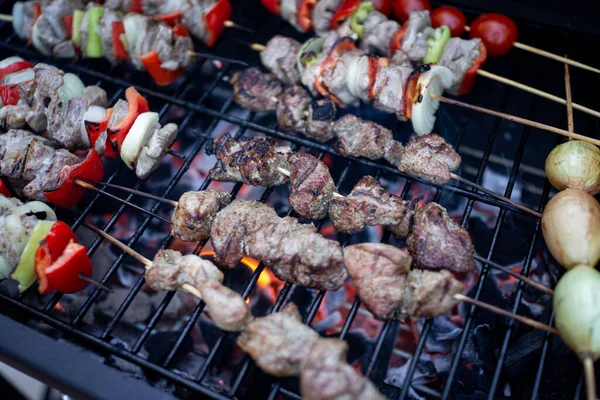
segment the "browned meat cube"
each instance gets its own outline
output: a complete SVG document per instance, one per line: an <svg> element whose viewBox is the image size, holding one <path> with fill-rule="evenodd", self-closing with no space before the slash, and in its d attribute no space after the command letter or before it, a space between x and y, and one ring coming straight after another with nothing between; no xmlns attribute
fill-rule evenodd
<svg viewBox="0 0 600 400"><path fill-rule="evenodd" d="M263 65L277 77L282 82L290 84L295 84L299 82L300 77L296 66L297 54L301 46L301 43L291 38L276 35L268 41L264 50L259 54Z"/></svg>
<svg viewBox="0 0 600 400"><path fill-rule="evenodd" d="M321 219L326 217L328 213L329 204L336 188L328 168L324 163L312 155L304 153L292 153L288 158L288 162L291 168L289 201L292 208L301 216L312 219Z"/></svg>
<svg viewBox="0 0 600 400"><path fill-rule="evenodd" d="M231 289L214 280L205 280L199 286L200 293L202 294L202 300L207 304L211 318L217 327L226 331L233 332L237 332L243 330L251 321L253 317L244 298L239 294Z"/></svg>
<svg viewBox="0 0 600 400"><path fill-rule="evenodd" d="M233 98L236 103L246 109L257 112L269 112L277 110L278 96L283 92L283 84L277 79L275 75L262 73L258 68L249 68L244 70L235 72L230 81L233 86Z"/></svg>
<svg viewBox="0 0 600 400"><path fill-rule="evenodd" d="M210 230L212 222L217 212L227 205L231 201L231 197L228 192L221 190L207 190L203 191L192 191L184 193L180 198L172 216L172 221L171 234L175 237L185 241L195 242L207 239L210 235Z"/></svg>
<svg viewBox="0 0 600 400"><path fill-rule="evenodd" d="M305 135L319 142L323 143L331 140L334 136L333 126L336 113L335 103L330 98L322 98L324 99L313 100L310 104L308 110L308 115L306 118Z"/></svg>
<svg viewBox="0 0 600 400"><path fill-rule="evenodd" d="M415 205L411 202L403 200L399 197L392 194L380 186L378 182L372 176L364 176L355 186L349 195L344 197L334 196L330 203L329 214L336 231L348 233L357 232L368 226L384 225L399 237L405 237L409 232L411 219L413 214Z"/></svg>
<svg viewBox="0 0 600 400"><path fill-rule="evenodd" d="M477 269L474 259L474 248L470 237L467 231L450 219L445 208L436 203L429 203L418 209L414 215L413 229L407 240L407 247L416 265L422 268L434 270L447 269L455 273L473 272Z"/></svg>
<svg viewBox="0 0 600 400"><path fill-rule="evenodd" d="M429 134L419 137L413 136L404 149L398 167L399 170L408 174L436 184L446 183L451 179L450 173L458 168L461 162L461 157L442 137L436 134Z"/></svg>
<svg viewBox="0 0 600 400"><path fill-rule="evenodd" d="M380 394L371 381L362 375L346 362L348 350L348 344L344 341L337 339L329 338L316 340L302 365L300 380L302 398L313 400L384 400L387 398Z"/></svg>
<svg viewBox="0 0 600 400"><path fill-rule="evenodd" d="M409 294L406 302L401 309L401 314L415 318L429 318L441 315L449 311L460 302L452 296L463 292L464 288L462 284L458 280L454 279L449 271L445 270L441 271L411 270L407 276L406 289Z"/></svg>
<svg viewBox="0 0 600 400"><path fill-rule="evenodd" d="M276 114L279 127L281 130L295 132L300 134L304 134L306 122L306 118L305 113L307 113L311 100L309 93L305 89L300 86L294 85L285 89L279 98L279 102L277 106L277 110Z"/></svg>
<svg viewBox="0 0 600 400"><path fill-rule="evenodd" d="M319 338L318 333L301 322L301 317L295 304L289 303L280 311L265 317L258 318L251 322L246 329L240 335L237 340L237 344L253 358L256 363L263 371L278 377L287 377L299 375L302 361L310 354L312 344Z"/></svg>

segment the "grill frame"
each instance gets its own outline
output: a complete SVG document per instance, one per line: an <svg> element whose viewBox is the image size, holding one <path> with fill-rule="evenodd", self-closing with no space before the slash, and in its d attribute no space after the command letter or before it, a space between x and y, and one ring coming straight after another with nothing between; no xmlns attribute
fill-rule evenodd
<svg viewBox="0 0 600 400"><path fill-rule="evenodd" d="M165 103L160 112L162 118L172 104L187 110L180 127L183 132L193 117L201 116L211 120L205 136L200 136L192 148L186 152L182 167L172 178L162 196L169 196L196 156L208 142L210 134L221 120L237 125L236 137L240 137L250 130L291 142L296 146L318 151L320 157L330 153L346 163L336 183L340 187L347 179L353 164L376 169L377 177L384 175L406 180L401 196L405 199L413 183L423 183L436 188L435 202L445 194L460 195L468 200L461 222L464 227L468 227L475 201L500 209L487 257L492 259L507 215L510 211L535 220L535 228L532 234L522 273L528 276L537 240L540 236L540 220L508 205L464 187L451 185L433 185L410 177L383 163L339 155L328 146L278 131L275 127L261 125L253 112L246 119L228 114L232 104L231 96L218 111L204 104L231 68L225 65L208 85L209 89L194 102L179 98L194 77L194 66L168 94L149 86L136 86L143 95ZM90 353L103 356L116 355L141 367L146 371L158 374L198 395L213 398L236 398L248 374L253 371L252 362L247 358L235 376L230 393L226 396L221 396L202 384L229 333L222 333L216 343L207 355L206 361L192 381L169 368L177 350L182 344L185 336L196 324L204 308L203 302L197 306L163 364L157 365L137 355L174 295L169 292L157 309L131 351L109 343L112 332L144 283L143 276L132 287L130 293L100 337L94 336L76 327L100 295L101 289L95 289L70 325L48 315L62 296L55 294L40 311L16 299L0 293L0 303L7 308L2 311L18 321L27 318L39 320L64 333L66 337L85 348L81 355L87 357ZM6 340L0 340L0 354L3 361L22 368L29 363L27 371L43 380L56 384L58 377L32 359L14 350L16 336L7 335ZM394 321L388 321L383 324L378 336L373 353L363 373L370 376L380 362L389 366L389 356L381 351L392 346L401 323ZM111 105L131 83L124 79L97 71L93 64L67 65L48 61L65 69L118 87L111 99ZM441 398L452 398L454 380L469 333L475 307L469 306L465 324ZM504 195L510 197L519 177L520 168L533 128L523 127ZM493 125L484 147L483 156L474 181L480 184L505 121L490 117ZM102 384L86 386L86 380L75 382L59 382L66 392L80 398L107 398L106 387ZM41 354L49 349L52 355L67 352L68 344L56 342L48 348L44 339L33 339L46 336L32 331L24 333L27 346ZM506 332L488 397L494 398L515 324L511 321ZM0 42L2 52L13 52L29 59L44 60L41 55L24 47L13 35ZM411 380L433 322L429 319L424 325L415 353L409 365L407 380ZM531 398L536 398L543 378L544 364L551 336L546 334ZM218 46L215 51L223 56L244 58L244 48L232 40ZM251 10L251 1L242 5L239 22L246 26L257 27L256 21L247 16L266 15L265 11ZM474 115L470 110L462 117L456 141L451 144L459 151ZM282 394L290 398L299 398L297 394L283 387L285 380L273 380L269 399ZM346 338L361 302L356 299L344 324L340 337ZM79 226L103 195L96 194L73 223L74 230ZM324 292L319 292L315 297L304 322L310 324L323 300ZM122 264L125 254L120 253L100 283L107 284ZM122 204L102 230L110 232L120 217L128 212L128 207ZM131 386L123 387L123 395L135 392L141 395L149 386L129 379ZM131 247L136 244L153 219L148 216L128 242ZM476 286L474 298L479 299L490 268L485 264ZM254 272L243 293L246 298L253 289L264 267L262 263ZM273 311L281 309L293 286L286 284L277 298ZM520 283L512 301L512 311L517 312L523 295L524 285ZM537 208L540 212L547 201L551 187L546 180ZM505 89L500 110L507 110L515 89ZM538 99L533 98L525 116L535 118ZM409 385L404 385L393 398L408 399ZM145 398L164 398L164 394L158 390L145 392ZM89 248L89 253L93 254L101 244L101 238L97 238ZM277 19L277 31L293 32ZM266 189L259 200L266 202L273 190ZM111 182L119 176L121 169L116 169L106 181ZM234 198L243 185L237 183L231 191ZM0 2L0 8L7 11L10 1ZM97 363L98 371L115 370ZM209 178L200 185L199 190L207 188L210 183ZM162 243L163 248L169 245L170 238L167 234ZM381 240L387 243L391 233L385 232ZM194 252L199 254L205 243L199 243ZM577 114L576 126L585 126L579 124L584 117ZM150 211L155 212L163 205L156 203ZM346 245L352 239L349 235L341 242ZM141 188L144 182L137 182L135 189ZM560 32L567 37L577 37L573 34ZM552 79L545 74L538 80ZM561 117L560 126L565 126L565 118ZM482 93L478 92L472 99L479 99ZM6 23L1 23L0 30L6 29ZM559 144L559 137L549 140ZM0 312L0 322L7 318ZM129 194L126 200L131 200L135 197ZM92 363L88 363L86 368L94 368ZM275 17L269 17L269 21L276 21ZM14 320L6 325L13 326Z"/></svg>

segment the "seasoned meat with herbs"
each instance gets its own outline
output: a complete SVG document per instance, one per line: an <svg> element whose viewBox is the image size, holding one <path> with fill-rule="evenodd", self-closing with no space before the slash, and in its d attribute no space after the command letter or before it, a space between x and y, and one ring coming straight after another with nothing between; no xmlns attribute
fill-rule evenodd
<svg viewBox="0 0 600 400"><path fill-rule="evenodd" d="M306 358L310 354L312 345L319 337L318 333L304 324L296 306L292 303L288 303L280 312L276 312L267 316L258 318L251 322L238 338L237 343L241 349L248 353L262 370L269 374L279 377L299 376L301 369L301 365Z"/></svg>
<svg viewBox="0 0 600 400"><path fill-rule="evenodd" d="M347 277L340 245L337 241L327 239L318 233L313 224L300 224L296 218L286 217L276 219L247 236L246 242L246 252L249 256L263 261L279 279L295 284L300 284L306 287L321 290L335 290L339 289Z"/></svg>
<svg viewBox="0 0 600 400"><path fill-rule="evenodd" d="M334 196L330 203L329 214L335 229L340 232L351 233L361 231L367 226L383 225L402 238L408 235L415 206L412 202L403 200L399 197L392 194L380 186L379 182L370 176L364 176L355 186L349 195L344 197Z"/></svg>
<svg viewBox="0 0 600 400"><path fill-rule="evenodd" d="M260 56L262 64L281 81L287 84L295 84L299 82L300 78L296 65L297 54L301 46L301 43L291 38L276 35L268 41L264 50L260 52ZM297 0L285 0L294 2Z"/></svg>
<svg viewBox="0 0 600 400"><path fill-rule="evenodd" d="M380 319L393 319L398 317L399 310L405 298L405 288L406 278L412 263L412 257L403 251L393 246L380 243L363 243L355 245L348 246L343 249L346 268L354 286L361 300L368 310L376 317Z"/></svg>
<svg viewBox="0 0 600 400"><path fill-rule="evenodd" d="M312 18L313 28L316 34L320 36L326 36L330 30L331 19L341 3L342 3L342 0L320 0L314 7L312 13Z"/></svg>
<svg viewBox="0 0 600 400"><path fill-rule="evenodd" d="M446 44L440 58L438 64L447 67L452 71L454 78L452 86L447 90L449 94L460 95L459 91L467 71L473 67L474 60L481 55L482 45L481 39L477 38L467 40L459 38L450 38Z"/></svg>
<svg viewBox="0 0 600 400"><path fill-rule="evenodd" d="M476 265L474 259L474 248L468 232L449 217L446 209L440 205L432 202L425 205L417 210L414 215L412 231L407 240L407 247L416 265L421 268L434 270L447 269L454 273L464 273L476 271Z"/></svg>
<svg viewBox="0 0 600 400"><path fill-rule="evenodd" d="M269 112L276 111L279 97L283 90L283 83L273 74L266 74L262 72L257 68L249 68L234 73L230 81L233 87L233 98L236 103L246 109L257 112Z"/></svg>
<svg viewBox="0 0 600 400"><path fill-rule="evenodd" d="M391 54L391 48L392 40L390 40L400 28L400 24L393 20L388 19L385 15L377 11L372 11L367 17L363 25L363 33L360 47L365 53L389 57Z"/></svg>
<svg viewBox="0 0 600 400"><path fill-rule="evenodd" d="M6 145L6 150L0 164L0 173L5 176L12 179L22 180L25 182L29 182L36 178L39 170L44 167L48 160L56 151L52 142L38 136L27 136L18 140L11 141L10 145ZM21 134L15 133L17 139Z"/></svg>
<svg viewBox="0 0 600 400"><path fill-rule="evenodd" d="M302 398L316 400L385 400L386 397L379 393L371 381L346 362L349 348L346 342L340 339L329 338L316 340L302 363L300 378L300 386Z"/></svg>
<svg viewBox="0 0 600 400"><path fill-rule="evenodd" d="M211 317L216 326L223 330L230 332L237 332L241 331L252 321L253 317L245 300L240 294L214 280L204 280L199 286L199 290L202 296L202 299L206 304Z"/></svg>
<svg viewBox="0 0 600 400"><path fill-rule="evenodd" d="M322 143L329 141L334 137L333 122L336 115L336 108L334 102L328 98L319 99L311 101L308 108L308 115L306 118L306 122L304 135Z"/></svg>
<svg viewBox="0 0 600 400"><path fill-rule="evenodd" d="M430 134L422 136L413 135L404 149L402 153L398 169L412 176L417 177L436 184L440 184L448 182L451 178L450 173L458 168L461 162L461 156L440 136L436 134Z"/></svg>
<svg viewBox="0 0 600 400"><path fill-rule="evenodd" d="M245 247L247 238L255 232L279 219L279 217L273 208L256 201L235 200L216 214L211 226L211 241L215 254L215 260L221 265L230 269L235 267L241 260L245 254Z"/></svg>
<svg viewBox="0 0 600 400"><path fill-rule="evenodd" d="M276 114L279 127L284 131L290 131L304 134L307 118L305 114L310 105L311 98L308 92L300 86L294 85L285 89L279 98Z"/></svg>
<svg viewBox="0 0 600 400"><path fill-rule="evenodd" d="M214 141L212 151L218 159L215 167L210 170L209 175L213 180L228 182L241 182L253 186L276 186L289 182L288 177L280 172L279 168L289 170L287 159L291 151L290 147L278 145L272 138L259 137L245 138L235 140L227 133Z"/></svg>
<svg viewBox="0 0 600 400"><path fill-rule="evenodd" d="M42 191L58 187L60 179L60 173L64 167L74 165L81 161L77 156L64 149L58 149L52 156L45 158L43 166L38 171L34 179L25 186L23 190L23 195L27 198L42 201L47 201Z"/></svg>
<svg viewBox="0 0 600 400"><path fill-rule="evenodd" d="M329 204L333 195L336 190L335 184L327 166L321 161L312 155L304 153L291 153L288 158L288 162L290 166L290 187L289 202L294 211L304 217L312 219L321 219L326 217L328 213Z"/></svg>
<svg viewBox="0 0 600 400"><path fill-rule="evenodd" d="M401 143L393 139L393 135L391 131L380 125L370 121L364 120L351 114L347 114L335 122L333 129L334 133L337 138L335 145L336 150L342 154L358 157L363 157L375 160L384 158L393 165L398 165L402 154L403 148Z"/></svg>
<svg viewBox="0 0 600 400"><path fill-rule="evenodd" d="M173 212L172 219L171 235L184 241L193 242L204 240L210 236L210 231L212 222L217 213L231 201L231 197L229 193L223 190L205 190L203 191L192 191L183 193L178 202L177 206Z"/></svg>

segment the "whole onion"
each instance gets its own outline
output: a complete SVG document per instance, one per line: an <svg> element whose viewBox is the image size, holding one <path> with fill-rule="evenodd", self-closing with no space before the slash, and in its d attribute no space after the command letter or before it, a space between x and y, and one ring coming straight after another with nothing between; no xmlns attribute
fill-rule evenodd
<svg viewBox="0 0 600 400"><path fill-rule="evenodd" d="M555 313L555 324L563 341L581 358L590 357L595 360L600 356L600 273L590 266L577 266L566 273L559 281L554 292L553 302Z"/></svg>
<svg viewBox="0 0 600 400"><path fill-rule="evenodd" d="M546 174L553 186L560 190L568 188L578 189L595 196L600 190L600 149L592 144L585 142L576 140L572 140L564 143L554 148L547 158L545 165Z"/></svg>
<svg viewBox="0 0 600 400"><path fill-rule="evenodd" d="M552 198L548 204L542 216L542 232L549 250L556 260L567 270L579 264L595 266L600 258L600 205L593 197L586 193L575 189L566 189Z"/></svg>

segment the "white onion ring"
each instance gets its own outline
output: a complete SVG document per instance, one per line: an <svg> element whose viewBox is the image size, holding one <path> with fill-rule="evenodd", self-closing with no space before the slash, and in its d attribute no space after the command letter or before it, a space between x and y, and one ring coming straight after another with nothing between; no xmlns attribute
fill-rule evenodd
<svg viewBox="0 0 600 400"><path fill-rule="evenodd" d="M451 87L453 80L453 74L451 70L443 66L435 65L428 71L423 73L418 77L417 86L420 91L414 95L420 100L414 102L412 106L412 123L414 131L420 136L431 133L433 129L436 119L436 112L439 107L439 101L432 98L432 94L438 95L442 95L445 90Z"/></svg>
<svg viewBox="0 0 600 400"><path fill-rule="evenodd" d="M29 235L27 233L21 218L27 214L33 213L33 214L42 212L46 213L46 220L51 221L57 221L56 215L50 207L44 203L37 201L33 201L17 207L11 210L4 218L4 226L7 237L9 238L16 253L20 255L23 251L29 239Z"/></svg>

